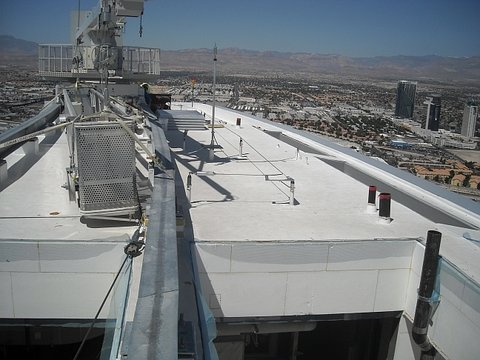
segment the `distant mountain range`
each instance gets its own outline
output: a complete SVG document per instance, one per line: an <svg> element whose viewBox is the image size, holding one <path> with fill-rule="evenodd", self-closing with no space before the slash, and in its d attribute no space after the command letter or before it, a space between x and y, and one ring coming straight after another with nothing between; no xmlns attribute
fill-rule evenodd
<svg viewBox="0 0 480 360"><path fill-rule="evenodd" d="M338 55L307 53L296 53L269 51L256 51L233 48L218 49L218 57L217 68L219 75L284 75L306 77L339 76L357 78L370 78L392 80L405 79L423 81L456 82L477 85L480 81L480 56L470 57L444 57L432 55L426 56L404 56L350 57ZM211 49L189 49L185 50L161 50L161 69L169 71L211 72L213 56ZM0 60L36 57L38 52L38 43L22 40L6 35L0 35Z"/></svg>
<svg viewBox="0 0 480 360"><path fill-rule="evenodd" d="M0 64L27 64L32 66L37 63L36 59L38 55L38 44L34 42L18 39L12 36L8 35L0 35Z"/></svg>
<svg viewBox="0 0 480 360"><path fill-rule="evenodd" d="M38 55L38 44L34 42L18 39L12 36L8 35L0 35L0 54L5 55Z"/></svg>
<svg viewBox="0 0 480 360"><path fill-rule="evenodd" d="M338 55L307 53L293 53L269 51L255 51L232 48L218 49L218 59L217 68L220 74L244 74L257 75L266 74L273 75L278 74L314 76L333 75L360 78L367 78L423 80L446 82L450 81L477 84L480 80L480 56L456 58L431 55L427 56L408 56L350 57ZM191 49L174 51L162 50L161 55L161 66L162 70L212 71L213 54L211 49Z"/></svg>

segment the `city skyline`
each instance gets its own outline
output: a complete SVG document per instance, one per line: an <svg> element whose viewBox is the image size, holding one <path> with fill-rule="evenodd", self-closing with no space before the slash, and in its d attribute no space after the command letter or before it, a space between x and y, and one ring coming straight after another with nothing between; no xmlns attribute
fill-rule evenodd
<svg viewBox="0 0 480 360"><path fill-rule="evenodd" d="M472 0L450 1L415 1L389 2L377 0L370 0L359 2L351 0L327 1L303 0L293 3L282 0L243 1L239 2L208 0L201 2L190 0L170 2L159 0L145 1L143 21L143 36L139 37L140 19L131 18L127 20L125 43L171 50L199 48L212 48L215 43L221 48L236 48L263 51L300 52L344 55L358 57L408 55L433 55L459 57L480 55L480 24L475 17L480 11L480 2ZM0 0L0 33L40 43L70 43L70 12L78 8L78 1L45 0L41 2ZM98 0L81 0L81 10L91 9L97 4Z"/></svg>

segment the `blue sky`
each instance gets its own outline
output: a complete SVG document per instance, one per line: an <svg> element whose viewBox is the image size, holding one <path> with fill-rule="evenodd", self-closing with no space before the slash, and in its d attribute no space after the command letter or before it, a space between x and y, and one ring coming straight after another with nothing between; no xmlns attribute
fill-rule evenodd
<svg viewBox="0 0 480 360"><path fill-rule="evenodd" d="M480 55L480 0L275 0L150 0L145 2L145 14L143 20L144 34L141 39L138 34L139 18L132 18L128 20L125 44L147 46L170 50L193 48L211 48L215 42L219 48L235 47L244 49L337 54L350 56L413 55L470 56ZM70 11L78 8L78 0L0 0L0 34L8 34L16 37L41 43L69 43ZM89 9L97 4L97 0L81 0L81 9Z"/></svg>

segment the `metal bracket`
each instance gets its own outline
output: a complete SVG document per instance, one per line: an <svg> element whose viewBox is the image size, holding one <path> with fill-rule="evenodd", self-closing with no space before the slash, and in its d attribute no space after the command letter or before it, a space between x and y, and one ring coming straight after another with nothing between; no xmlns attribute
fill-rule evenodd
<svg viewBox="0 0 480 360"><path fill-rule="evenodd" d="M124 253L130 257L133 258L138 256L141 255L144 248L145 244L143 241L132 241L124 247Z"/></svg>

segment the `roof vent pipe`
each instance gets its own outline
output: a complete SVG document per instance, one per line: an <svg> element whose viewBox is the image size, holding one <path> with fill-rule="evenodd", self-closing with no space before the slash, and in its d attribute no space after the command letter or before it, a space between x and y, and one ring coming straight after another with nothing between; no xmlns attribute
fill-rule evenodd
<svg viewBox="0 0 480 360"><path fill-rule="evenodd" d="M379 198L379 221L382 223L389 224L392 220L390 216L391 208L391 194L389 193L380 193Z"/></svg>
<svg viewBox="0 0 480 360"><path fill-rule="evenodd" d="M376 186L371 185L370 187L369 185L368 200L367 209L367 213L373 214L376 213L377 209L376 204L376 190L377 190Z"/></svg>
<svg viewBox="0 0 480 360"><path fill-rule="evenodd" d="M414 319L412 331L412 339L418 344L422 351L421 360L434 359L436 351L427 336L429 323L432 313L433 306L432 301L432 294L434 289L439 259L439 252L442 234L438 231L430 230L427 234L427 238L423 263Z"/></svg>
<svg viewBox="0 0 480 360"><path fill-rule="evenodd" d="M243 155L243 140L244 139L240 138L239 143L239 156L242 157Z"/></svg>

